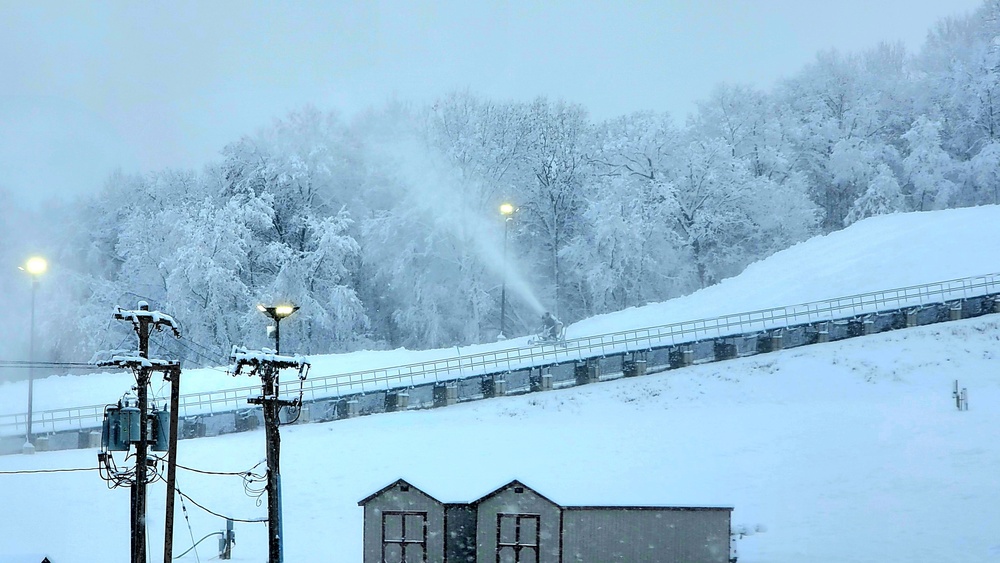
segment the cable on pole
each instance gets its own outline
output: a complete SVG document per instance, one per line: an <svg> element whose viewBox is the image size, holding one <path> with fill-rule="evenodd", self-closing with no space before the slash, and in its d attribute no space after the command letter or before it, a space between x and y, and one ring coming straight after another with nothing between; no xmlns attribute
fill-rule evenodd
<svg viewBox="0 0 1000 563"><path fill-rule="evenodd" d="M205 540L215 535L224 536L224 532L218 531L220 532L212 532L206 535L193 544L192 546L185 551L179 555L172 558L174 559L180 559L193 550L201 543ZM196 556L200 562L200 558L196 551ZM193 539L193 533L192 536Z"/></svg>
<svg viewBox="0 0 1000 563"><path fill-rule="evenodd" d="M200 557L196 549L199 542L194 542L193 530L191 526L183 496L179 494L178 496L181 496L181 501L182 511L188 527L192 543L192 547L195 551L196 559L200 562ZM174 490L179 493L180 493L176 486L176 481Z"/></svg>
<svg viewBox="0 0 1000 563"><path fill-rule="evenodd" d="M18 470L10 470L0 471L0 475L36 474L61 473L75 472L92 471L100 471L101 467L93 467L91 468L75 468L53 469Z"/></svg>
<svg viewBox="0 0 1000 563"><path fill-rule="evenodd" d="M32 361L10 360L0 360L0 367L12 369L17 368L57 368L80 369L93 369L98 366L94 364L85 362L50 362Z"/></svg>
<svg viewBox="0 0 1000 563"><path fill-rule="evenodd" d="M243 519L224 515L214 511L202 505L186 494L181 491L180 489L175 487L175 489L179 496L189 501L193 504L207 513L225 519L230 519L235 522L252 523L266 523L268 522L267 518L259 519Z"/></svg>

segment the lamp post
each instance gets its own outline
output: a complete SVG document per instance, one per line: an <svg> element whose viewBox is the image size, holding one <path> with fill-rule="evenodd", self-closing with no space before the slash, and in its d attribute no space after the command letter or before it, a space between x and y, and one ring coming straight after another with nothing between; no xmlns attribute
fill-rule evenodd
<svg viewBox="0 0 1000 563"><path fill-rule="evenodd" d="M282 367L291 367L298 362L287 362L277 358L273 358L262 363L260 374L262 381L262 397L249 399L251 404L260 404L262 408L265 428L266 455L268 470L267 490L268 494L268 563L283 563L283 539L281 501L279 412L282 407L293 403L279 399L278 369ZM258 304L257 309L275 320L276 355L280 355L280 321L292 314L300 308L289 304L270 306ZM237 357L238 371L241 366Z"/></svg>
<svg viewBox="0 0 1000 563"><path fill-rule="evenodd" d="M507 249L509 226L514 210L514 206L509 203L503 203L500 207L500 212L504 219L504 235L503 258L503 274L501 296L500 327L499 339L506 339L505 329L506 310L506 292L507 270Z"/></svg>
<svg viewBox="0 0 1000 563"><path fill-rule="evenodd" d="M34 453L35 449L32 441L33 395L35 332L35 305L37 289L39 284L38 277L47 270L47 261L43 258L35 256L28 259L24 267L19 267L22 271L26 271L32 278L31 307L29 341L29 362L30 362L28 382L28 399L26 429L26 440L22 452L28 454Z"/></svg>
<svg viewBox="0 0 1000 563"><path fill-rule="evenodd" d="M281 320L296 312L300 307L287 304L272 306L266 306L258 303L257 308L260 312L264 313L270 317L275 321L275 338L276 342L275 349L276 353L280 354L280 324Z"/></svg>

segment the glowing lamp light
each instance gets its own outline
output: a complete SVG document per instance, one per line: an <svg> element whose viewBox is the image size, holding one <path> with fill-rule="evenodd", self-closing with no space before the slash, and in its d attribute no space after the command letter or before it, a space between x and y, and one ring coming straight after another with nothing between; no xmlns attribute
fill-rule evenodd
<svg viewBox="0 0 1000 563"><path fill-rule="evenodd" d="M38 257L32 257L27 260L25 267L23 269L32 275L39 275L43 273L47 270L47 262L44 258Z"/></svg>
<svg viewBox="0 0 1000 563"><path fill-rule="evenodd" d="M296 306L288 304L286 304L271 306L267 306L259 303L256 307L261 312L274 319L279 320L289 316L296 312L300 308Z"/></svg>
<svg viewBox="0 0 1000 563"><path fill-rule="evenodd" d="M280 321L298 311L299 307L288 304L277 305L273 306L266 306L258 303L257 308L260 312L264 313L275 321L274 326L268 328L268 335L273 333L275 340L275 346L276 352L280 353Z"/></svg>
<svg viewBox="0 0 1000 563"><path fill-rule="evenodd" d="M499 208L502 215L508 216L513 214L514 210L514 206L509 203L502 203Z"/></svg>

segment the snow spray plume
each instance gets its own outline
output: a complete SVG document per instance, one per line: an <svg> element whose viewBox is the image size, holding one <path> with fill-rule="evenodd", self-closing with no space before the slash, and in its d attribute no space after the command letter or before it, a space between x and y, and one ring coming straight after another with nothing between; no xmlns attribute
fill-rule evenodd
<svg viewBox="0 0 1000 563"><path fill-rule="evenodd" d="M414 204L432 216L438 224L444 226L460 244L465 244L483 259L483 264L500 280L504 277L503 223L498 208L500 203L496 195L475 190L474 185L479 179L462 179L458 170L416 140L397 140L381 145L390 160L395 163L399 175ZM515 258L508 249L506 268L506 286L508 291L516 295L539 314L546 310L532 290L522 273L518 270ZM492 215L483 209L493 210Z"/></svg>

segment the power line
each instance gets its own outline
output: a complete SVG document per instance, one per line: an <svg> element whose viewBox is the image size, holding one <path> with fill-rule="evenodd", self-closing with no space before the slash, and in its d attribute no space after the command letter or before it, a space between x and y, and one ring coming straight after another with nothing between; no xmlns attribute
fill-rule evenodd
<svg viewBox="0 0 1000 563"><path fill-rule="evenodd" d="M249 497L256 499L258 507L261 503L260 498L267 490L266 486L262 487L256 486L259 483L267 482L267 473L262 474L253 472L256 468L268 461L266 459L259 462L254 466L248 470L241 472L230 472L212 471L188 467L178 464L174 464L179 468L189 471L206 475L225 476L235 476L241 478L245 494Z"/></svg>
<svg viewBox="0 0 1000 563"><path fill-rule="evenodd" d="M31 361L9 360L0 360L0 367L5 368L66 368L89 369L95 369L99 367L94 364L83 362L45 362Z"/></svg>
<svg viewBox="0 0 1000 563"><path fill-rule="evenodd" d="M180 340L187 342L207 352L214 354L221 353L221 356L216 357L226 357L226 351L223 349L217 351L214 349L195 341L188 338L182 336Z"/></svg>
<svg viewBox="0 0 1000 563"><path fill-rule="evenodd" d="M267 460L263 460L248 470L239 472L226 472L206 470L188 467L178 463L175 465L179 468L198 473L210 475L237 476L253 475L253 471Z"/></svg>
<svg viewBox="0 0 1000 563"><path fill-rule="evenodd" d="M251 523L267 523L268 521L266 518L262 519L243 519L227 516L211 510L200 504L189 496L184 493L178 488L175 487L175 490L179 496L187 500L204 511L220 518L232 520L236 522Z"/></svg>
<svg viewBox="0 0 1000 563"><path fill-rule="evenodd" d="M195 549L200 543L209 538L216 535L225 536L224 532L219 531L217 532L212 532L206 535L196 542L194 542L192 546L178 556L173 557L173 559L179 559L183 557L188 553ZM196 554L197 557L197 551Z"/></svg>
<svg viewBox="0 0 1000 563"><path fill-rule="evenodd" d="M218 357L212 357L205 354L184 344L183 341L195 343L182 337L173 341L173 342L198 357L209 362L218 365L222 365L226 362L220 362ZM216 367L210 366L206 368L225 373L227 371ZM157 344L165 348L165 346L162 341L157 340Z"/></svg>
<svg viewBox="0 0 1000 563"><path fill-rule="evenodd" d="M31 474L60 473L90 471L96 471L101 468L95 467L93 468L77 468L55 469L18 470L4 471L0 471L0 475Z"/></svg>

